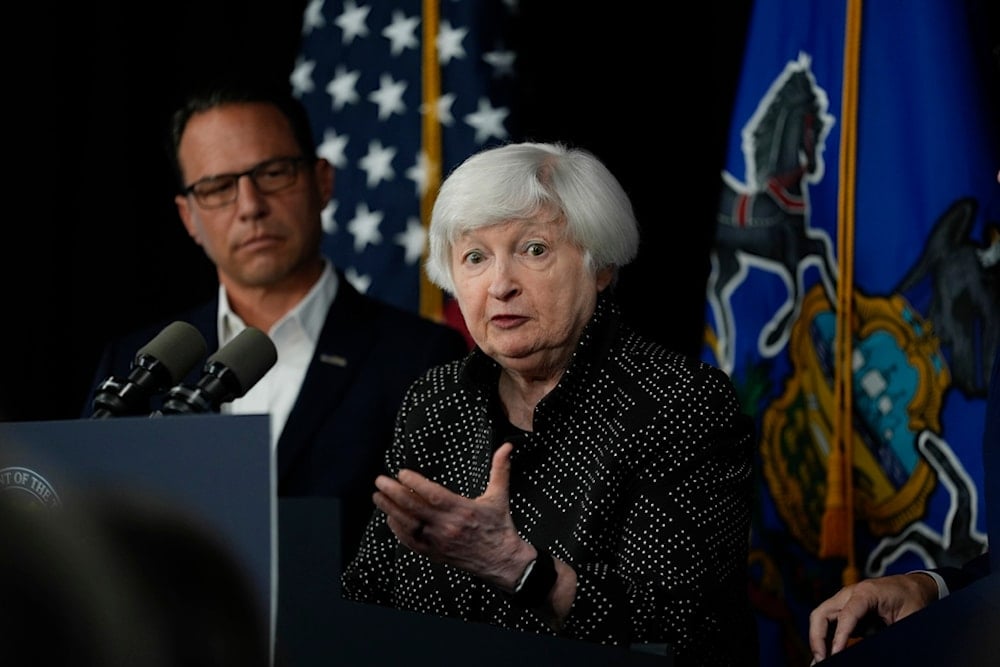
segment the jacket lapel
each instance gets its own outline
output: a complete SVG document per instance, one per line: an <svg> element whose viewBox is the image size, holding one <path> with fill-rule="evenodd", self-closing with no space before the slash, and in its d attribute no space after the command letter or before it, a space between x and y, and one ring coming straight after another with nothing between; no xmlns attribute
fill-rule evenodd
<svg viewBox="0 0 1000 667"><path fill-rule="evenodd" d="M371 306L341 273L337 294L327 315L313 356L299 392L277 446L279 487L281 479L304 446L310 442L325 420L333 418L336 408L352 385L370 351L374 336Z"/></svg>

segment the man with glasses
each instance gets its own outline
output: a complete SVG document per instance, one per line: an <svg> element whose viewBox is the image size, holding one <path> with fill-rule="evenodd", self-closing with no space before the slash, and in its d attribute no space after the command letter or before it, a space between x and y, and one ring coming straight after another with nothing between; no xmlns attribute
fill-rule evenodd
<svg viewBox="0 0 1000 667"><path fill-rule="evenodd" d="M245 395L221 406L224 413L270 413L272 446L276 447L278 496L326 495L341 498L345 554L352 553L362 527L372 510L373 481L383 468L383 455L391 439L394 420L406 387L429 367L464 355L470 348L459 331L380 302L357 291L321 252L321 213L334 192L333 165L316 155L307 112L287 91L226 88L192 96L172 115L169 146L181 187L174 200L185 229L216 266L219 283L217 297L195 309L110 342L97 369L91 398L105 377L127 377L136 352L170 321L188 321L202 333L211 352L226 344L249 325L267 333L277 348L277 362ZM185 382L196 383L202 370L194 369ZM84 417L94 409L87 404Z"/></svg>

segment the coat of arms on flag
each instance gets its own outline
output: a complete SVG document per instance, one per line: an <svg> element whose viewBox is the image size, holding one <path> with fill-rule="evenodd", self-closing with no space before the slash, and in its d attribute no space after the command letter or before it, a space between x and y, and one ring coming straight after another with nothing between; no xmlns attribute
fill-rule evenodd
<svg viewBox="0 0 1000 667"><path fill-rule="evenodd" d="M751 593L759 618L763 665L808 664L806 632L810 610L842 585L862 578L922 568L960 565L986 550L982 457L985 392L1000 333L1000 211L998 110L990 108L983 84L997 64L978 62L963 3L931 2L908 8L856 1L805 5L787 0L755 2L733 118L708 285L704 358L730 373L759 429L759 492L751 546ZM920 49L900 48L911 35Z"/></svg>

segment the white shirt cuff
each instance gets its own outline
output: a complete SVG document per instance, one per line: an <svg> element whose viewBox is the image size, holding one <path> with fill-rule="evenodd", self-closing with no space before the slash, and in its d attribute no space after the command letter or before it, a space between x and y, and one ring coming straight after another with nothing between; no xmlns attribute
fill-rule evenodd
<svg viewBox="0 0 1000 667"><path fill-rule="evenodd" d="M928 570L914 570L909 573L920 573L925 574L934 579L937 585L938 593L938 599L944 599L950 592L948 587L942 576L935 572Z"/></svg>

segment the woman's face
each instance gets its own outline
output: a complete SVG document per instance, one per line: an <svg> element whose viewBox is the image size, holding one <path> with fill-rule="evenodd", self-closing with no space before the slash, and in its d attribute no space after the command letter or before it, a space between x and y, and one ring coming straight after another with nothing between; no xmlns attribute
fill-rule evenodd
<svg viewBox="0 0 1000 667"><path fill-rule="evenodd" d="M585 267L584 251L566 238L564 219L542 214L529 220L515 220L472 230L458 238L451 250L451 264L456 290L455 295L472 338L482 350L508 370L542 376L561 372L570 357L582 330L594 310L598 293L609 284L613 272L606 268L595 275Z"/></svg>

